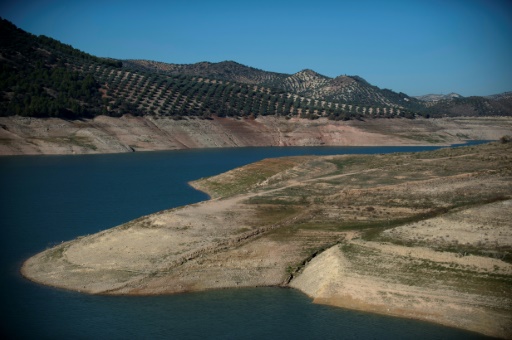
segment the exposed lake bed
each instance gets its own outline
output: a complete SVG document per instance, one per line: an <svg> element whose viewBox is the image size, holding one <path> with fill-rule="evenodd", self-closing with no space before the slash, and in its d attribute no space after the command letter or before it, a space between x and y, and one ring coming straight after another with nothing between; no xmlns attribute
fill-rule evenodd
<svg viewBox="0 0 512 340"><path fill-rule="evenodd" d="M276 278L278 278L277 284L283 283L283 278L285 281L287 276L286 272L290 273L286 267L283 268L283 265L290 267L290 263L294 264L298 262L302 261L307 254L306 250L326 244L326 230L313 230L310 225L308 226L308 219L303 219L308 216L301 216L302 220L294 219L295 223L291 224L287 227L283 225L278 228L273 228L276 230L263 230L263 236L253 233L257 229L265 228L265 225L261 225L254 230L247 230L247 228L239 228L237 233L237 237L240 238L241 233L245 235L242 239L247 239L246 235L250 238L255 235L257 239L253 242L244 243L244 245L238 244L229 244L229 242L221 245L228 248L221 251L214 246L208 245L197 243L200 249L204 250L210 248L211 252L212 251L210 255L201 252L197 253L179 266L182 270L181 271L176 267L173 271L175 278L180 278L183 287L181 291L185 291L209 288L215 288L207 285L211 285L216 281L220 284L216 287L229 287L242 286L246 284L251 282L250 279L247 282L247 275L251 274L251 269L255 273L254 277L256 277L256 274L260 274L259 279L263 280L267 276L261 275L263 267L264 272L270 273L274 273L274 277L271 281L275 284L276 282ZM153 275L150 277L154 278L148 282L145 282L146 288L136 288L133 292L138 294L140 293L145 294L152 293L150 294L159 293L172 292L170 286L175 291L179 291L181 290L175 288L180 286L172 283L176 283L176 281L169 280L169 276L165 280L165 275L160 277L158 277L161 273L158 275ZM264 199L266 202L261 201L263 196L260 195L266 191L260 187L258 188L262 191L257 194L259 195L254 194L252 198L251 206L256 207L257 205L258 209L264 208L266 216L268 216L269 210L275 218L277 212L281 217L284 224L288 217L294 218L299 216L286 216L286 214L294 214L293 209L285 210L284 216L282 212L278 213L281 209L275 210L269 209L268 205L270 201L275 200L283 199L283 197L275 196L279 190L275 190L280 186L278 184L272 193L269 198L268 195L272 192L268 191L267 193L267 198ZM298 170L300 170L311 173L312 168L310 165L314 163L307 163L312 161L311 160L304 162L302 161L308 157L306 157L297 164L289 164L285 166L285 169L281 168L273 175L280 173L284 170L285 172L288 171L287 176L280 175L280 177L272 177L274 178L272 183L277 184L281 183L285 183L282 181L289 181L297 178ZM330 234L331 237L334 232L338 235L341 241L341 236L346 236L346 228L340 228L340 218L337 214L337 216L331 216L331 226L324 223L327 222L323 220L324 224L320 223L325 228L327 226L327 229L333 229L333 225L339 224L335 227L341 230L327 230ZM323 176L323 181L329 181L332 185L332 181L338 181L343 178L346 179L352 179L345 173L339 172L333 175L332 172L329 177L329 173L324 171L319 178ZM231 283L227 285L225 281L222 280L226 278L219 277L215 280L210 280L213 278L212 273L218 273L220 268L215 269L215 263L223 263L225 264L224 268L219 272L230 273L226 276L230 277ZM271 240L276 246L273 251L274 256L265 256L265 254L261 254L261 260L258 256L258 249L269 249L268 246L268 242L265 243L265 238L271 238ZM302 249L302 251L297 252L297 251L289 253L297 258L296 259L289 256L279 256L283 250L290 250L289 246L291 245L297 249ZM350 209L344 205L330 210L331 215L335 209L339 214L342 210L345 215L348 210L351 210L355 208L354 206ZM186 228L181 229L183 230L178 230L179 233L185 233L196 230L193 223L189 223ZM426 157L426 159L420 159L418 164L423 164L430 162L435 162L436 157L432 157L429 161L429 157ZM222 252L230 255L227 257L233 260L226 262L218 261L222 259ZM295 200L294 195L290 196L291 188L289 185L284 189L289 190L287 195L288 199L292 198L292 202ZM187 285L193 283L196 285L201 282L207 286L202 288L195 285L195 288ZM441 158L451 158L462 156L461 158L465 157L461 155L450 154L452 155L445 155ZM230 188L232 197L239 197L235 195L237 189L244 189L242 188ZM295 204L302 206L308 206L308 209L303 210L309 210L309 205L305 205L305 202L296 201ZM397 166L399 162L398 155L397 158L393 159L393 166ZM321 168L318 163L315 163L313 168L317 168L317 172L323 169ZM401 214L406 214L401 217L407 217L408 212L402 208ZM124 294L129 292L129 290L124 290L120 289L118 293ZM435 181L433 178L429 178L430 182L428 182L431 187ZM313 175L309 179L314 183L315 174L313 171ZM381 207L377 211L382 210L384 216L386 216L386 211ZM304 233L308 233L307 242L307 246L305 240ZM283 239L289 240L288 245L283 244ZM339 164L330 159L328 164ZM271 263L267 263L269 258L276 259ZM232 177L234 173L237 174L237 173L232 171L227 174ZM251 185L260 183L257 181L253 183L244 182ZM367 176L373 172L366 171L364 174ZM319 224L318 215L318 211L315 223ZM445 167L444 172L450 165L445 163ZM436 198L440 199L446 199L446 197L443 198L442 195ZM267 170L269 168L268 163L264 165ZM166 215L158 214L154 216L160 216L159 218ZM375 209L376 207L375 203L372 203L372 207ZM377 213L372 211L372 215L380 215ZM166 285L162 285L162 280L166 281ZM263 247L264 248L260 247L262 244L267 246L267 248ZM255 284L258 285L268 285L269 281L265 284ZM149 287L154 290L149 290L143 291ZM344 216L343 220L347 221L347 216ZM152 221L152 223L158 225L157 221ZM188 253L187 257L191 257L192 253ZM243 169L242 171L238 170L238 172L243 174L244 173ZM155 228L149 228L153 231L150 232L155 232ZM178 258L183 258L183 254L178 254L176 255L182 255ZM296 198L303 199L299 196L295 195ZM282 202L281 202L279 207L283 208ZM218 247L220 241L216 240L217 244ZM155 258L162 257L156 254ZM190 214L187 216L193 216L197 214ZM169 262L167 262L167 269L168 271ZM421 182L416 178L415 182ZM183 227L184 223L178 223ZM85 249L79 247L82 252ZM410 163L411 157L407 158ZM443 176L433 176L436 177L449 177ZM206 204L206 202L199 205L200 206ZM227 216L232 219L233 219L233 216ZM350 171L347 173L352 173L355 171ZM352 187L352 191L357 188ZM467 197L471 199L471 194ZM324 195L324 200L328 197ZM361 217L361 212L357 214ZM301 226L297 230L297 225ZM290 268L294 272L295 268ZM457 182L460 184L463 182L459 181ZM289 207L294 204L288 204ZM214 215L215 218L220 215ZM313 240L315 244L310 243ZM95 244L95 242L91 242L90 244ZM393 179L396 181L401 179ZM394 207L395 211L398 207ZM308 217L310 221L312 217ZM334 221L339 221L335 223L332 223ZM352 225L355 221L351 221ZM279 259L283 259L282 263ZM257 264L256 266L252 265L255 263ZM206 272L205 268L209 268ZM122 289L124 289L130 285L126 286ZM275 221L271 224L276 224ZM96 244L101 244L101 242L99 243L96 242ZM281 248L284 246L287 249ZM190 273L195 273L191 276ZM296 167L300 165L299 169ZM375 174L379 172L374 171ZM411 207L408 208L412 211ZM350 162L344 165L350 164L350 163ZM240 177L240 174L236 175ZM450 180L454 179L450 177L450 178ZM482 183L476 183L479 185ZM259 199L259 202L255 201ZM418 211L414 212L418 214ZM247 214L243 215L247 217ZM151 216L146 218L152 218ZM183 216L179 217L183 219ZM252 236L248 235L252 233ZM232 247L230 251L229 247ZM248 174L247 170L245 173ZM368 178L365 179L367 182ZM200 223L198 226L201 227ZM69 254L72 255L71 251ZM381 161L383 159L378 159ZM493 191L495 194L497 192ZM258 246L258 241L260 243ZM160 284L158 283L160 279ZM247 209L247 206L244 208ZM296 228L294 231L293 228ZM319 187L323 187L322 185ZM359 204L355 204L356 206ZM157 237L155 240L159 238ZM116 258L119 260L120 258Z"/></svg>
<svg viewBox="0 0 512 340"><path fill-rule="evenodd" d="M288 146L308 147L317 146L395 146L441 145L446 146L470 140L496 140L512 131L512 119L508 117L453 117L430 119L419 118L413 119L394 119L374 118L361 120L337 121L321 118L313 120L295 117L291 118L265 116L254 119L246 118L223 118L201 119L193 117L177 120L171 117L136 117L128 114L118 118L103 116L99 116L92 119L68 120L55 118L13 117L0 117L0 155L74 154L127 153L125 152L210 148Z"/></svg>

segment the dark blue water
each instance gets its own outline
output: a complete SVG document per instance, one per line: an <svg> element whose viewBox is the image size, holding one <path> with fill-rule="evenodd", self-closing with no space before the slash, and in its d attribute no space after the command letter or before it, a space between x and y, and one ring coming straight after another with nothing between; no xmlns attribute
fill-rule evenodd
<svg viewBox="0 0 512 340"><path fill-rule="evenodd" d="M434 147L343 147L324 147L320 148L253 148L196 150L108 155L62 156L21 156L0 158L0 226L2 231L0 268L1 300L0 334L2 338L57 339L67 338L100 339L155 338L190 339L201 338L243 339L280 338L338 339L428 338L433 339L480 338L475 334L422 322L379 316L312 304L305 295L290 289L266 288L215 291L171 296L145 297L122 297L92 296L50 288L31 283L20 276L19 269L24 259L57 243L109 228L146 214L207 199L206 195L187 186L188 181L220 173L236 167L269 157L315 154L377 153L430 150Z"/></svg>

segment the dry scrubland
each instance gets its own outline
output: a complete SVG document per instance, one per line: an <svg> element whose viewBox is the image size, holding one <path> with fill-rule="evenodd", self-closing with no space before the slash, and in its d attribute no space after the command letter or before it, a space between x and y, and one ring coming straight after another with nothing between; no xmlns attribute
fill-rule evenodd
<svg viewBox="0 0 512 340"><path fill-rule="evenodd" d="M25 276L39 283L95 294L163 294L219 288L255 286L290 286L301 290L313 298L315 302L380 313L426 320L504 338L512 338L512 143L491 143L483 145L421 153L379 155L309 156L264 160L217 176L196 181L193 186L210 194L211 200L146 216L115 228L67 242L36 255L25 262L22 271Z"/></svg>

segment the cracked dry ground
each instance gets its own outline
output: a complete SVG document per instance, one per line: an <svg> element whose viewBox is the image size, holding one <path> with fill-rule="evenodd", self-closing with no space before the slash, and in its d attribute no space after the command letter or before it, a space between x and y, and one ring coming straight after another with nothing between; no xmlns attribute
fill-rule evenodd
<svg viewBox="0 0 512 340"><path fill-rule="evenodd" d="M23 265L22 274L36 282L89 293L108 294L162 294L218 288L257 286L291 286L302 290L318 302L387 314L422 319L501 337L511 337L512 311L512 208L512 144L492 144L409 154L292 157L265 160L216 176L191 183L197 188L211 194L211 200L146 216L115 228L67 242L32 257Z"/></svg>

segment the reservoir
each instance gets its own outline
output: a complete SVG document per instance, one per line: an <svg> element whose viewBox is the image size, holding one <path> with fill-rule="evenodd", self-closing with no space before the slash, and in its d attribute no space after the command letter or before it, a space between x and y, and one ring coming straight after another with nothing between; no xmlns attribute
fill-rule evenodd
<svg viewBox="0 0 512 340"><path fill-rule="evenodd" d="M246 148L190 150L104 155L58 156L26 156L0 157L0 225L2 232L0 265L1 303L0 335L5 339L162 339L289 339L480 339L482 335L422 322L351 311L333 307L312 304L308 297L293 289L271 288L233 289L164 296L134 297L93 296L37 285L21 277L18 270L25 259L55 244L112 227L147 214L208 199L206 195L191 188L186 182L213 175L265 158L299 155L364 154L432 150L436 147L290 147L286 148Z"/></svg>

